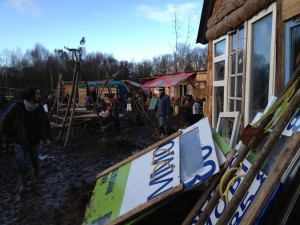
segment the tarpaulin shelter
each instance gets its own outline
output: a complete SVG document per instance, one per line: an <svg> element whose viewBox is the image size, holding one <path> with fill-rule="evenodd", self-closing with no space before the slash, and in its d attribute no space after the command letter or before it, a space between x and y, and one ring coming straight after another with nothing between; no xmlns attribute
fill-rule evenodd
<svg viewBox="0 0 300 225"><path fill-rule="evenodd" d="M143 88L147 88L164 87L173 87L182 82L186 80L191 76L195 74L195 72L190 72L186 73L182 73L167 75L161 76L142 85Z"/></svg>
<svg viewBox="0 0 300 225"><path fill-rule="evenodd" d="M124 98L122 99L127 99L128 95L128 89L123 81L115 81L111 80L113 81L109 81L108 85L109 85L113 93L117 95L120 95ZM78 83L79 95L79 102L84 102L84 98L86 97L86 89L87 87L85 83L80 83L79 85ZM105 87L105 81L88 81L87 83L89 88L96 87L97 87L101 89L104 85ZM135 82L133 84L133 81L129 81L131 82L130 84L137 87L137 88L141 88L141 85ZM102 96L108 96L108 90L106 90L107 88L106 88ZM143 88L142 89L147 96L147 90ZM67 92L69 92L70 94L70 90L66 87ZM126 81L129 83L129 82L127 79Z"/></svg>

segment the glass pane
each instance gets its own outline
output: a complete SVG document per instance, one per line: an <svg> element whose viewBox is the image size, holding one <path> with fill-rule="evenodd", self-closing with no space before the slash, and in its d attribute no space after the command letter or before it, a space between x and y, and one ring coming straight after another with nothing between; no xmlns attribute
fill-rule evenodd
<svg viewBox="0 0 300 225"><path fill-rule="evenodd" d="M242 76L237 76L237 93L236 97L240 97L241 99L242 95L242 90L243 84L242 86L243 79L242 81Z"/></svg>
<svg viewBox="0 0 300 225"><path fill-rule="evenodd" d="M243 73L243 51L240 51L238 54L238 69L237 73Z"/></svg>
<svg viewBox="0 0 300 225"><path fill-rule="evenodd" d="M230 77L230 97L235 97L235 75L234 77Z"/></svg>
<svg viewBox="0 0 300 225"><path fill-rule="evenodd" d="M220 61L222 62L215 63L214 70L214 79L215 81L224 80L225 66L225 61Z"/></svg>
<svg viewBox="0 0 300 225"><path fill-rule="evenodd" d="M215 108L216 109L215 112L216 112L215 117L215 121L217 121L219 114L219 113L224 111L224 87L215 87L215 102L214 100Z"/></svg>
<svg viewBox="0 0 300 225"><path fill-rule="evenodd" d="M238 49L243 49L244 47L244 27L243 27L239 29L239 36L238 45Z"/></svg>
<svg viewBox="0 0 300 225"><path fill-rule="evenodd" d="M221 41L220 41L215 44L215 57L225 54L225 39Z"/></svg>
<svg viewBox="0 0 300 225"><path fill-rule="evenodd" d="M231 112L235 111L234 108L234 100L230 99L229 102L229 111Z"/></svg>
<svg viewBox="0 0 300 225"><path fill-rule="evenodd" d="M237 100L236 103L236 111L237 111L241 112L242 110L242 100Z"/></svg>
<svg viewBox="0 0 300 225"><path fill-rule="evenodd" d="M291 47L292 53L292 71L294 72L298 63L300 62L300 25L296 26L291 29L291 37L292 49Z"/></svg>
<svg viewBox="0 0 300 225"><path fill-rule="evenodd" d="M251 82L250 109L249 120L252 121L256 114L256 113L262 111L266 107L268 100L269 82L270 60L271 41L272 27L272 14L270 14L253 24L252 55Z"/></svg>
<svg viewBox="0 0 300 225"><path fill-rule="evenodd" d="M218 132L225 141L230 145L230 143L233 127L235 118L229 117L223 117L219 118L221 119L219 128Z"/></svg>
<svg viewBox="0 0 300 225"><path fill-rule="evenodd" d="M236 51L236 47L237 43L236 44L237 40L237 36L235 32L232 36L231 34L231 52L232 52Z"/></svg>
<svg viewBox="0 0 300 225"><path fill-rule="evenodd" d="M236 74L236 55L234 52L230 57L231 65L231 69L230 74Z"/></svg>

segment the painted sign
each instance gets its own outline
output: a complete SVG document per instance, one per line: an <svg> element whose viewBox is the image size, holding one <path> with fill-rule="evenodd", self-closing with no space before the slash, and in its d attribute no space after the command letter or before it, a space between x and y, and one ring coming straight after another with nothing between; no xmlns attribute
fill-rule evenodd
<svg viewBox="0 0 300 225"><path fill-rule="evenodd" d="M288 136L292 136L293 132L298 131L300 131L300 110L298 109L297 109L294 115L291 119L290 121L282 133L282 135Z"/></svg>
<svg viewBox="0 0 300 225"><path fill-rule="evenodd" d="M259 172L256 176L248 190L245 195L242 201L228 224L232 225L235 224L239 224L246 212L266 178L266 174ZM245 159L242 166L235 175L240 175L242 176L234 180L231 185L227 189L228 193L228 200L230 201L236 191L240 185L243 179L242 174L246 174L250 167L251 167L251 163L250 163ZM216 224L216 223L221 216L226 206L226 199L224 196L215 207L205 224L208 225ZM204 211L207 204L209 200L213 195L215 191L220 191L215 189L208 197L206 201L198 212L196 216L190 224L195 225ZM233 161L228 168L228 169L232 167ZM236 154L235 159L238 158ZM225 187L224 186L223 190L227 188Z"/></svg>
<svg viewBox="0 0 300 225"><path fill-rule="evenodd" d="M86 211L85 217L86 221L84 224L105 224L130 211L142 204L166 192L176 186L180 185L179 172L179 137L167 142L160 146L131 161L103 176L98 179L89 205Z"/></svg>
<svg viewBox="0 0 300 225"><path fill-rule="evenodd" d="M124 219L128 214L134 219L134 214L146 204L152 204L150 201L160 196L164 197L171 191L179 187L181 191L183 184L186 189L191 187L205 180L219 171L219 166L215 150L209 123L206 117L193 125L183 130L181 136L177 137L158 146L136 158L99 177L97 181L89 204L86 211L84 225L99 224L103 225L113 221L122 215Z"/></svg>
<svg viewBox="0 0 300 225"><path fill-rule="evenodd" d="M189 179L183 180L184 185L186 189L191 187L201 182L202 182L216 173L219 172L219 165L212 136L211 130L208 119L204 118L199 121L193 125L183 130L182 131L182 136L196 129L200 130L198 132L201 149L199 153L199 158L203 158L203 165L195 176L190 177ZM181 159L183 154L181 151ZM190 143L190 146L194 144Z"/></svg>

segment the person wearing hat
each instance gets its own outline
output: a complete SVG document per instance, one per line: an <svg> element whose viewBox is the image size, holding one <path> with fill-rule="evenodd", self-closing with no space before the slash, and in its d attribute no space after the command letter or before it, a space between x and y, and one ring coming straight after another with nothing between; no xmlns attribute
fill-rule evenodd
<svg viewBox="0 0 300 225"><path fill-rule="evenodd" d="M156 118L158 119L158 127L160 134L161 137L166 137L164 136L168 135L168 127L167 120L171 115L170 98L169 96L165 94L165 88L163 87L159 87L159 98L157 104Z"/></svg>

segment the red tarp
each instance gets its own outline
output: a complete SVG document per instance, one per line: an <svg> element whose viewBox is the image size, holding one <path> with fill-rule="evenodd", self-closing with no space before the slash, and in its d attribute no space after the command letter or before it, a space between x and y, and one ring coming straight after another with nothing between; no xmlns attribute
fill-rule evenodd
<svg viewBox="0 0 300 225"><path fill-rule="evenodd" d="M172 87L185 80L195 73L196 72L191 72L187 73L181 73L169 75L165 75L157 78L142 85L143 88L160 87Z"/></svg>

